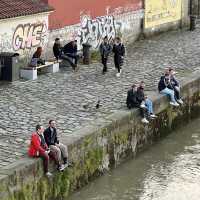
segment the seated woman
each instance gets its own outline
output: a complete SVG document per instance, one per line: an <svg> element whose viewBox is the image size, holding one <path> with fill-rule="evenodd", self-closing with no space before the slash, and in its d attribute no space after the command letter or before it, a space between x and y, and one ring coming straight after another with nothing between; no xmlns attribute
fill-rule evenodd
<svg viewBox="0 0 200 200"><path fill-rule="evenodd" d="M42 47L37 47L37 49L33 55L31 60L30 65L32 67L37 67L39 65L44 65L45 63L46 62L42 59L41 58L42 51Z"/></svg>
<svg viewBox="0 0 200 200"><path fill-rule="evenodd" d="M44 168L44 172L47 176L51 176L52 174L48 171L49 159L50 158L52 158L55 162L57 166L59 171L61 171L63 170L63 166L60 164L58 159L55 153L51 151L50 150L47 145L43 136L43 133L44 129L41 125L37 125L36 128L36 132L34 132L32 133L30 146L28 151L28 155L31 157L41 157L43 160Z"/></svg>
<svg viewBox="0 0 200 200"><path fill-rule="evenodd" d="M163 77L162 75L158 84L158 89L161 94L164 94L170 97L170 104L173 106L179 106L179 104L177 102L175 98L175 94L173 86L171 84L169 71L167 71Z"/></svg>
<svg viewBox="0 0 200 200"><path fill-rule="evenodd" d="M170 82L172 86L174 91L175 99L179 104L183 104L183 102L181 98L180 91L180 85L178 81L175 76L176 72L171 67L169 68Z"/></svg>

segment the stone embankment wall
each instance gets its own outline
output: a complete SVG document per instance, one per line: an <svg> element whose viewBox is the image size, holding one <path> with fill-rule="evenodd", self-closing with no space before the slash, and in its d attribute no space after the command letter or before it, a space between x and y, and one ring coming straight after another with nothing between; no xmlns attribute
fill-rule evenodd
<svg viewBox="0 0 200 200"><path fill-rule="evenodd" d="M182 93L184 102L183 106L176 108L169 106L169 102L166 96L162 96L155 92L150 95L153 100L156 113L159 117L148 125L142 125L138 110L129 111L125 109L108 116L106 121L98 120L95 127L91 126L86 127L77 132L73 133L70 137L62 138L62 142L69 145L70 158L74 162L74 166L65 170L63 173L54 172L54 176L50 178L43 176L43 171L41 159L35 159L25 158L21 160L21 164L16 166L14 165L6 170L0 172L0 192L1 200L55 200L63 199L68 196L70 192L82 187L97 176L101 175L106 171L114 167L127 158L132 158L140 151L152 144L157 139L170 133L171 131L179 126L182 126L200 113L200 78L197 73L193 73L183 81Z"/></svg>

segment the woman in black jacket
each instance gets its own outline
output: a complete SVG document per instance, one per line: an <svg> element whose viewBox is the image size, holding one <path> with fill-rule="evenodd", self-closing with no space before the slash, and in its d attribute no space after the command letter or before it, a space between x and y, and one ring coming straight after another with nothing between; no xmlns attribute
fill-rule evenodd
<svg viewBox="0 0 200 200"><path fill-rule="evenodd" d="M120 77L121 71L121 67L123 64L124 57L125 53L125 48L123 44L121 42L121 38L117 37L116 36L115 43L113 46L114 59L115 67L117 68L118 72L116 75L118 77Z"/></svg>
<svg viewBox="0 0 200 200"><path fill-rule="evenodd" d="M61 58L62 53L62 49L61 45L60 40L59 38L56 38L53 46L53 52L56 59L59 60L60 56Z"/></svg>

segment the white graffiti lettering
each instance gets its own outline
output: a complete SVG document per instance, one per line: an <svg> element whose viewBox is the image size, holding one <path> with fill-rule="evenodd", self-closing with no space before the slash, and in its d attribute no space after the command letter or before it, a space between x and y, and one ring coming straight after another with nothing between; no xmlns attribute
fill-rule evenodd
<svg viewBox="0 0 200 200"><path fill-rule="evenodd" d="M1 53L3 51L11 51L12 49L11 41L12 37L12 35L10 35L7 33L2 33L4 34L0 34L0 49Z"/></svg>
<svg viewBox="0 0 200 200"><path fill-rule="evenodd" d="M122 24L119 22L117 22L113 16L108 16L98 17L92 20L89 16L85 16L81 18L81 27L78 33L78 37L77 39L79 44L87 43L91 44L94 48L98 48L102 40L105 36L107 36L109 40L114 39L116 36L117 32L120 32Z"/></svg>
<svg viewBox="0 0 200 200"><path fill-rule="evenodd" d="M39 45L42 45L46 39L47 35L47 27L46 23L40 23L32 24L28 23L30 24L19 24L15 30L13 37L12 44L14 50L17 51L21 49L30 49Z"/></svg>

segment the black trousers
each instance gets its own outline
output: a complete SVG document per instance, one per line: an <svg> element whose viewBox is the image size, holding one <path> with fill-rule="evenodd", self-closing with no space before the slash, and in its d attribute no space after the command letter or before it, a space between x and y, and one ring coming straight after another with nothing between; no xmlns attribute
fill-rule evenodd
<svg viewBox="0 0 200 200"><path fill-rule="evenodd" d="M68 56L70 55L64 55L66 54L62 55L61 54L60 58L69 62L73 69L77 66L77 62L79 60L72 57ZM73 60L73 59L75 59L74 63Z"/></svg>
<svg viewBox="0 0 200 200"><path fill-rule="evenodd" d="M103 72L107 72L107 62L108 58L102 55L101 59L102 58L103 69Z"/></svg>
<svg viewBox="0 0 200 200"><path fill-rule="evenodd" d="M126 106L130 109L133 108L139 108L141 117L144 118L149 118L149 114L147 108L141 108L140 105L134 105L136 104L132 105L130 104Z"/></svg>
<svg viewBox="0 0 200 200"><path fill-rule="evenodd" d="M182 97L180 97L180 92L175 89L174 88L175 98L177 100L178 100Z"/></svg>
<svg viewBox="0 0 200 200"><path fill-rule="evenodd" d="M121 69L122 63L122 61L121 63L120 58L116 57L114 57L114 61L115 67L118 71L119 74Z"/></svg>

